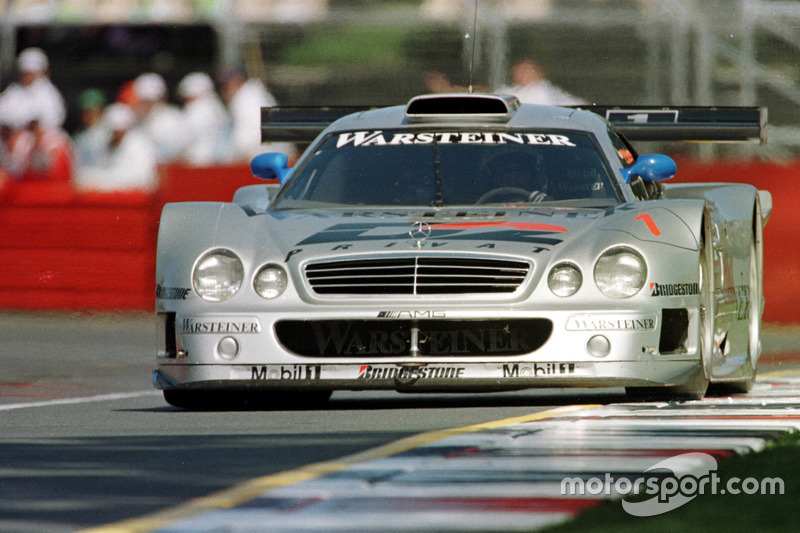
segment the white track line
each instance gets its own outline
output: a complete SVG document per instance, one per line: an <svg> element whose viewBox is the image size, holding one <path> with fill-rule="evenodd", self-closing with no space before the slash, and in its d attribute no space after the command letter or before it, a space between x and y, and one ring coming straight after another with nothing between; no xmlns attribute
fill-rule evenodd
<svg viewBox="0 0 800 533"><path fill-rule="evenodd" d="M78 404L118 400L149 396L161 395L161 391L154 390L152 391L142 391L126 393L114 393L84 397L66 398L62 399L23 403L7 404L0 405L0 411L6 411L18 409L40 407L45 407L61 405Z"/></svg>

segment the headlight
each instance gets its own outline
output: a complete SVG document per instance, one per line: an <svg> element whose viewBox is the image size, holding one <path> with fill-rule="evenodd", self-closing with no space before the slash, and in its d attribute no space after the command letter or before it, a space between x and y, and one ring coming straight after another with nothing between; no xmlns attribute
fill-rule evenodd
<svg viewBox="0 0 800 533"><path fill-rule="evenodd" d="M581 287L582 281L582 275L578 267L570 263L561 263L552 268L548 276L548 285L550 289L556 296L563 297L567 297L573 295Z"/></svg>
<svg viewBox="0 0 800 533"><path fill-rule="evenodd" d="M278 297L283 293L287 285L287 275L285 271L281 266L274 265L266 265L260 269L254 280L254 288L257 293L264 298L271 299Z"/></svg>
<svg viewBox="0 0 800 533"><path fill-rule="evenodd" d="M647 271L645 261L639 253L629 247L615 247L604 252L597 261L594 271L595 284L606 295L613 298L625 298L635 295L642 287L646 281Z"/></svg>
<svg viewBox="0 0 800 533"><path fill-rule="evenodd" d="M204 300L212 302L218 302L226 300L235 295L241 286L243 280L244 272L241 260L231 251L224 249L216 249L202 256L196 265L193 274L193 286L198 295Z"/></svg>

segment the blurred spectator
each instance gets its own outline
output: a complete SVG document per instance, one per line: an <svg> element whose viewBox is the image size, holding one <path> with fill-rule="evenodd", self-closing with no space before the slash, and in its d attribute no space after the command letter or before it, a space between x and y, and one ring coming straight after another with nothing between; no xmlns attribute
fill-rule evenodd
<svg viewBox="0 0 800 533"><path fill-rule="evenodd" d="M81 114L82 129L74 135L74 142L78 167L84 167L98 165L106 155L108 148L111 133L102 119L105 106L107 102L104 93L98 89L92 88L81 92L78 99L78 103Z"/></svg>
<svg viewBox="0 0 800 533"><path fill-rule="evenodd" d="M242 71L233 67L225 67L219 72L218 77L221 87L221 93L227 104L231 119L230 148L229 158L235 162L249 162L256 155L267 152L281 152L292 158L295 154L295 147L289 143L281 143L261 144L261 107L273 107L278 105L274 97L260 80L253 78L248 79Z"/></svg>
<svg viewBox="0 0 800 533"><path fill-rule="evenodd" d="M27 166L34 140L34 134L28 127L29 118L27 110L27 102L28 98L25 91L18 85L15 89L10 88L0 95L0 138L2 142L0 146L0 172L7 181L20 181Z"/></svg>
<svg viewBox="0 0 800 533"><path fill-rule="evenodd" d="M446 74L439 71L428 71L423 75L423 80L427 90L431 93L453 93L468 92L470 87L453 84ZM479 85L477 86L473 86L473 92L488 92L488 88L484 86Z"/></svg>
<svg viewBox="0 0 800 533"><path fill-rule="evenodd" d="M200 72L194 72L185 76L178 86L178 93L185 103L183 107L186 143L182 158L188 163L195 166L207 166L223 162L226 158L224 142L228 126L228 117L225 108L217 94L212 80L207 74Z"/></svg>
<svg viewBox="0 0 800 533"><path fill-rule="evenodd" d="M423 80L429 93L445 93L466 92L467 88L466 87L454 85L446 75L439 71L429 71L424 74Z"/></svg>
<svg viewBox="0 0 800 533"><path fill-rule="evenodd" d="M35 111L29 126L34 135L34 141L28 165L22 177L22 181L55 181L64 182L71 181L74 163L74 150L69 136L62 128L46 124Z"/></svg>
<svg viewBox="0 0 800 533"><path fill-rule="evenodd" d="M61 127L64 123L66 116L66 105L60 92L51 81L49 75L49 62L45 53L40 48L27 48L20 53L17 59L17 64L19 72L19 82L10 85L5 92L21 90L35 103L39 110L38 119L41 126L48 127Z"/></svg>
<svg viewBox="0 0 800 533"><path fill-rule="evenodd" d="M2 113L4 148L3 155L7 176L17 182L28 181L42 181L67 182L71 179L74 160L73 148L69 137L65 131L59 127L47 123L43 118L47 111L25 89L15 88L13 90L4 92L2 96Z"/></svg>
<svg viewBox="0 0 800 533"><path fill-rule="evenodd" d="M156 150L156 155L159 163L166 163L176 160L182 152L185 146L183 140L187 133L186 128L183 123L183 116L179 108L168 103L168 93L165 81L158 73L145 73L136 78L133 85L134 98L136 114L139 118L142 131L152 142Z"/></svg>
<svg viewBox="0 0 800 533"><path fill-rule="evenodd" d="M78 189L109 192L114 191L137 191L152 192L158 187L156 152L151 142L137 126L136 115L126 104L112 103L106 109L102 118L110 133L108 155L98 164L91 167L82 168L75 178L75 184Z"/></svg>
<svg viewBox="0 0 800 533"><path fill-rule="evenodd" d="M127 105L132 109L137 110L139 103L139 99L137 96L135 88L136 80L128 80L119 89L115 101Z"/></svg>
<svg viewBox="0 0 800 533"><path fill-rule="evenodd" d="M9 167L11 166L11 159L10 140L14 131L7 123L7 118L3 115L2 102L0 100L0 191L4 185L12 179L11 171Z"/></svg>
<svg viewBox="0 0 800 533"><path fill-rule="evenodd" d="M579 105L585 102L554 85L546 79L542 70L535 62L529 59L523 59L513 65L510 72L512 85L499 88L494 92L502 94L513 94L523 103L531 103L545 105Z"/></svg>

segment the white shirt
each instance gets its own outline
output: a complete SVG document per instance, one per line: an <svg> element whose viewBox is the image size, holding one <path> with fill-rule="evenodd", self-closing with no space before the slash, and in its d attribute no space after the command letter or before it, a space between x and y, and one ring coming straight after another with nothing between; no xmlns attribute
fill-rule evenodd
<svg viewBox="0 0 800 533"><path fill-rule="evenodd" d="M39 111L39 119L41 124L45 126L62 127L66 118L66 107L65 102L60 92L48 77L39 77L30 84L22 87L36 105Z"/></svg>
<svg viewBox="0 0 800 533"><path fill-rule="evenodd" d="M75 185L79 188L106 192L139 190L146 192L152 192L158 187L157 168L157 160L155 150L148 138L139 129L132 129L127 132L118 146L111 149L107 157L98 165L81 169L74 178Z"/></svg>
<svg viewBox="0 0 800 533"><path fill-rule="evenodd" d="M73 142L75 150L77 166L82 167L98 165L107 156L108 146L111 133L105 126L101 120L98 123L77 133L74 137Z"/></svg>
<svg viewBox="0 0 800 533"><path fill-rule="evenodd" d="M184 149L184 140L187 135L187 127L183 122L183 114L178 107L165 103L157 103L142 120L140 126L143 132L150 140L155 148L157 158L159 163L166 163L176 160L181 154Z"/></svg>
<svg viewBox="0 0 800 533"><path fill-rule="evenodd" d="M249 163L254 156L266 152L281 152L290 155L294 152L294 146L288 143L261 144L261 108L277 106L277 100L269 93L260 80L254 79L248 79L239 89L228 104L232 120L232 127L230 143L231 158L235 161L245 161Z"/></svg>
<svg viewBox="0 0 800 533"><path fill-rule="evenodd" d="M219 98L213 93L209 93L188 102L184 107L185 134L187 141L183 154L184 160L194 166L207 166L224 162L227 157L224 148L224 140L228 125L228 117L224 106Z"/></svg>
<svg viewBox="0 0 800 533"><path fill-rule="evenodd" d="M517 97L521 103L531 103L535 104L556 106L561 105L579 105L585 103L581 99L570 94L546 80L541 80L522 86L517 85L502 87L495 92L499 94L511 94Z"/></svg>
<svg viewBox="0 0 800 533"><path fill-rule="evenodd" d="M41 125L47 127L61 127L66 119L66 106L62 95L49 79L40 77L27 86L19 83L14 83L8 86L2 94L5 98L15 103L11 104L19 107L15 109L9 109L8 112L14 113L15 117L21 119L26 123L35 118L39 120Z"/></svg>

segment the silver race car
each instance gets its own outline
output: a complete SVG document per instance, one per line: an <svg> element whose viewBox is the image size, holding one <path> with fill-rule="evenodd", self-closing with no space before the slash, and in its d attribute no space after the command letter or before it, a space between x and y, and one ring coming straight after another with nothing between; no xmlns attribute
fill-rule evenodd
<svg viewBox="0 0 800 533"><path fill-rule="evenodd" d="M745 392L753 385L760 350L759 335L762 312L762 230L771 210L771 194L742 184L664 185L677 172L674 160L662 155L638 155L628 140L759 141L763 135L766 110L755 108L564 108L521 104L513 96L453 94L417 96L404 106L371 109L305 108L263 110L262 138L311 142L292 169L282 154L263 154L252 161L254 175L281 183L246 186L237 191L232 202L170 203L163 209L158 240L156 296L159 344L153 382L170 404L187 408L209 408L253 402L286 407L324 402L334 390L370 390L479 392L544 387L624 387L631 397L703 398L710 384Z"/></svg>

